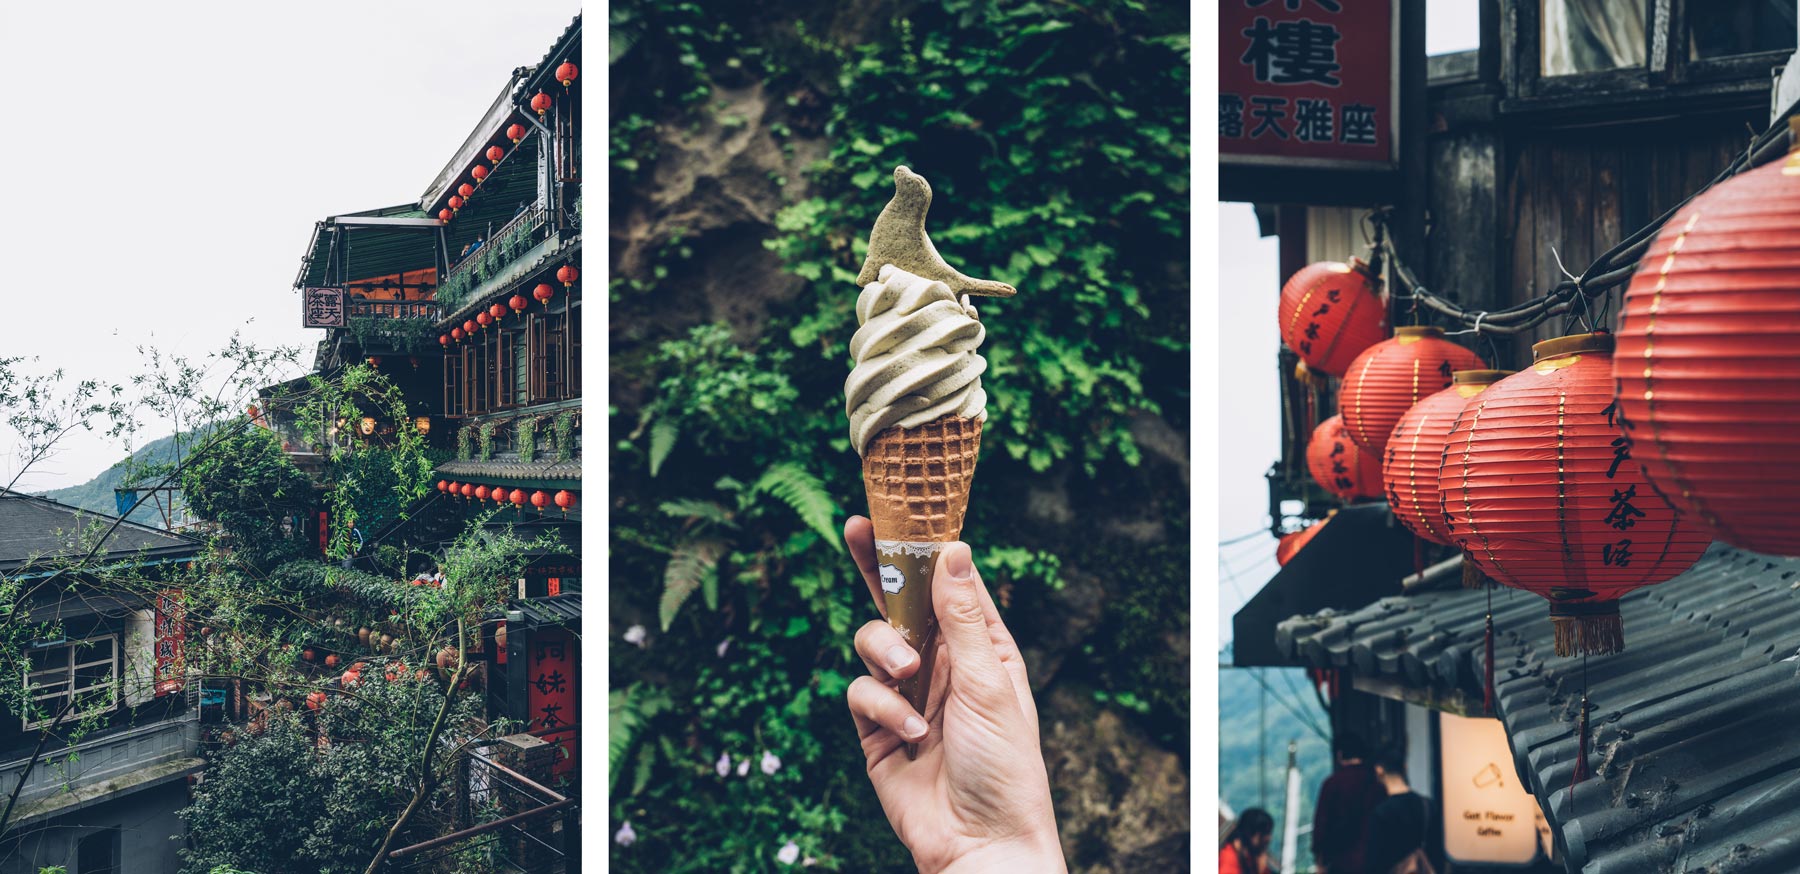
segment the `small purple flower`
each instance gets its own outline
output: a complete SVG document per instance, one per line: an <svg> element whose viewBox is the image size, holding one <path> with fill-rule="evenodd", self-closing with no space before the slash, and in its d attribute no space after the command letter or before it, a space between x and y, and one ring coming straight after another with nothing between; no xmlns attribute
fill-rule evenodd
<svg viewBox="0 0 1800 874"><path fill-rule="evenodd" d="M731 639L728 637L720 642L716 649L717 654L719 658L724 658L731 644Z"/></svg>
<svg viewBox="0 0 1800 874"><path fill-rule="evenodd" d="M750 763L747 759L743 759L737 764L736 773L740 778L746 776L749 770Z"/></svg>
<svg viewBox="0 0 1800 874"><path fill-rule="evenodd" d="M614 842L623 847L628 847L635 843L637 836L635 832L631 827L629 821L626 821L614 836Z"/></svg>
<svg viewBox="0 0 1800 874"><path fill-rule="evenodd" d="M779 850L776 857L778 861L785 865L792 865L800 858L800 849L796 843L790 840Z"/></svg>
<svg viewBox="0 0 1800 874"><path fill-rule="evenodd" d="M760 763L760 768L765 775L773 775L782 768L780 759L771 752L765 751Z"/></svg>
<svg viewBox="0 0 1800 874"><path fill-rule="evenodd" d="M627 629L622 638L627 642L640 647L644 647L647 634L646 629L640 625L633 625Z"/></svg>
<svg viewBox="0 0 1800 874"><path fill-rule="evenodd" d="M731 768L731 761L728 754L722 753L721 757L715 765L715 770L721 778L729 776Z"/></svg>

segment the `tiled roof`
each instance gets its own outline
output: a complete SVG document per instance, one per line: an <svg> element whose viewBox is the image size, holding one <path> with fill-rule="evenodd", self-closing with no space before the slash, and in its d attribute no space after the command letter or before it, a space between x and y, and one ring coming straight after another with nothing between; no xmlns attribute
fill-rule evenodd
<svg viewBox="0 0 1800 874"><path fill-rule="evenodd" d="M512 602L508 607L524 614L524 627L559 625L573 628L578 626L582 615L582 593L575 592L550 597L534 598Z"/></svg>
<svg viewBox="0 0 1800 874"><path fill-rule="evenodd" d="M436 475L441 478L463 480L476 483L519 483L574 482L577 488L581 477L581 459L575 458L565 461L536 461L529 463L512 460L451 460L436 467Z"/></svg>
<svg viewBox="0 0 1800 874"><path fill-rule="evenodd" d="M1716 544L1693 568L1668 582L1634 592L1622 600L1627 649L1620 654L1587 658L1586 677L1592 709L1589 762L1597 774L1570 792L1584 659L1556 657L1546 601L1528 593L1504 588L1493 593L1496 640L1496 714L1506 727L1518 772L1546 810L1568 870L1594 874L1770 873L1800 871L1800 590L1800 559L1772 558ZM1279 625L1276 642L1285 653L1313 666L1342 668L1481 709L1485 593L1457 588L1386 598L1351 612L1294 617Z"/></svg>
<svg viewBox="0 0 1800 874"><path fill-rule="evenodd" d="M117 521L117 517L93 512L41 497L0 490L0 570L14 570L32 561L84 555L94 546L91 538L97 538ZM203 547L200 541L131 522L123 522L113 531L96 557L115 561L139 555L148 558L181 557L198 553Z"/></svg>

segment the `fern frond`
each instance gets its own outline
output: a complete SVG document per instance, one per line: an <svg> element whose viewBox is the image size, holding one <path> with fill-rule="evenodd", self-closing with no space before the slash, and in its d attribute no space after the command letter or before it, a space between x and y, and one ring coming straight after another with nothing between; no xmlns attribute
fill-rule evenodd
<svg viewBox="0 0 1800 874"><path fill-rule="evenodd" d="M720 540L707 539L687 542L676 547L665 570L664 589L659 608L660 623L663 630L667 631L682 605L698 589L707 584L708 578L716 578L718 561L725 551L725 544Z"/></svg>
<svg viewBox="0 0 1800 874"><path fill-rule="evenodd" d="M835 523L839 511L823 482L797 464L790 462L778 462L767 469L752 489L752 493L767 493L789 505L809 527L818 533L828 543L841 552L844 548L835 529Z"/></svg>
<svg viewBox="0 0 1800 874"><path fill-rule="evenodd" d="M657 475L663 463L672 451L679 436L679 427L670 419L661 419L652 424L650 436L649 457L650 473L652 477Z"/></svg>
<svg viewBox="0 0 1800 874"><path fill-rule="evenodd" d="M670 517L681 519L695 519L727 526L732 525L730 511L716 502L693 499L679 499L659 504L660 511Z"/></svg>

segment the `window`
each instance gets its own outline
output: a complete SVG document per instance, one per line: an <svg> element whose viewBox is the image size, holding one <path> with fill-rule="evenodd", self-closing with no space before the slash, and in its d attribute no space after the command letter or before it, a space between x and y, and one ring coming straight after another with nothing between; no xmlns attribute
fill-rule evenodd
<svg viewBox="0 0 1800 874"><path fill-rule="evenodd" d="M77 845L75 874L117 874L123 869L120 863L121 851L121 831L117 828L107 828L95 832L80 839Z"/></svg>
<svg viewBox="0 0 1800 874"><path fill-rule="evenodd" d="M1557 76L1644 66L1646 58L1646 10L1643 0L1542 0L1542 75Z"/></svg>
<svg viewBox="0 0 1800 874"><path fill-rule="evenodd" d="M117 699L117 646L114 636L99 636L71 642L67 641L32 647L27 653L26 685L32 696L36 712L25 717L24 728L28 730L50 725L73 694L76 705L65 718L65 722L111 707Z"/></svg>
<svg viewBox="0 0 1800 874"><path fill-rule="evenodd" d="M1700 3L1690 2L1686 5L1689 32L1687 55L1689 61L1769 52L1792 52L1796 47L1796 5L1794 0L1709 0Z"/></svg>

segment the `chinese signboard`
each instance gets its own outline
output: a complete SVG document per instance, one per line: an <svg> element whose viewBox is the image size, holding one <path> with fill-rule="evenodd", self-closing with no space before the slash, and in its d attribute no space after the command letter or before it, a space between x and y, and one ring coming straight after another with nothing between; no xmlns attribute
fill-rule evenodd
<svg viewBox="0 0 1800 874"><path fill-rule="evenodd" d="M343 327L345 323L344 289L340 287L308 287L303 289L303 327Z"/></svg>
<svg viewBox="0 0 1800 874"><path fill-rule="evenodd" d="M1540 847L1539 821L1542 817L1535 797L1517 781L1505 732L1499 720L1488 718L1466 718L1443 712L1440 716L1440 741L1445 855L1458 863L1529 864Z"/></svg>
<svg viewBox="0 0 1800 874"><path fill-rule="evenodd" d="M1390 169L1398 160L1398 13L1396 0L1221 0L1218 128L1221 162L1338 168Z"/></svg>
<svg viewBox="0 0 1800 874"><path fill-rule="evenodd" d="M562 628L542 628L531 635L527 649L527 689L528 731L537 732L567 727L574 723L577 711L575 666L577 662L576 644L570 632ZM542 736L545 741L560 745L569 755L559 757L551 773L558 776L572 772L576 766L573 732L561 732Z"/></svg>
<svg viewBox="0 0 1800 874"><path fill-rule="evenodd" d="M154 610L154 655L153 686L155 696L161 697L183 689L185 669L183 655L186 617L180 590L164 590L156 596Z"/></svg>

